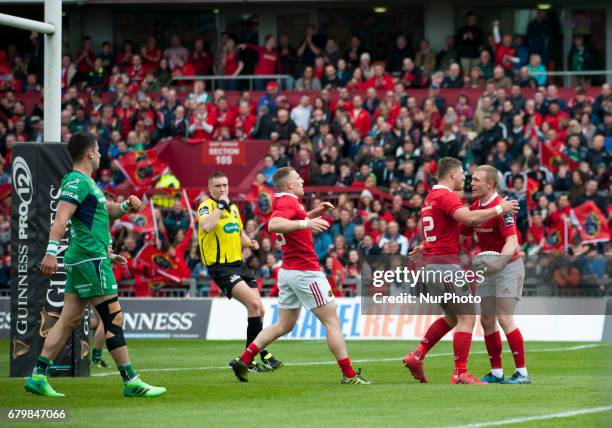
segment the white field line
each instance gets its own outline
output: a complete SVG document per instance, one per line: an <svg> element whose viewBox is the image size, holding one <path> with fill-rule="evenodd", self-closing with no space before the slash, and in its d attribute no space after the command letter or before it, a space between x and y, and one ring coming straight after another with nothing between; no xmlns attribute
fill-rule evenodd
<svg viewBox="0 0 612 428"><path fill-rule="evenodd" d="M138 372L164 372L187 371L215 370L228 369L227 365L223 366L186 367L180 367L139 369ZM527 354L535 353L572 351L584 349L588 349L603 346L602 344L586 344L568 347L552 348L544 348L529 350ZM302 362L284 363L287 366L305 366L328 365L333 365L337 362L331 361ZM362 359L351 360L353 363L386 362L393 361L401 362L402 357L396 357L392 358ZM97 373L90 375L93 377L116 376L116 371ZM454 354L447 351L447 353L432 353L427 355L427 358L451 356ZM470 352L470 355L479 354L488 354L485 351Z"/></svg>
<svg viewBox="0 0 612 428"><path fill-rule="evenodd" d="M536 421L572 417L581 415L599 413L612 411L612 405L604 406L591 408L570 410L562 412L536 416L532 416L484 422L450 427L453 428L479 428L523 423Z"/></svg>

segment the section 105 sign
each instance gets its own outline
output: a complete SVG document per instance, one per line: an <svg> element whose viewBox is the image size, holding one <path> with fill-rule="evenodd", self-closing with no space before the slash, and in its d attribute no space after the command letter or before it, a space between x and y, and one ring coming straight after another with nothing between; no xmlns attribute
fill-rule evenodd
<svg viewBox="0 0 612 428"><path fill-rule="evenodd" d="M241 141L204 141L202 145L202 165L215 165L242 166L246 165L246 149L245 142Z"/></svg>

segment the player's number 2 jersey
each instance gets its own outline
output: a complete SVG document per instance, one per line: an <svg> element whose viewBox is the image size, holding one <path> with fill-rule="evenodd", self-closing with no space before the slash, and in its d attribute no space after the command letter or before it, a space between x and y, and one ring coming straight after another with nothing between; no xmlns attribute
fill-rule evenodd
<svg viewBox="0 0 612 428"><path fill-rule="evenodd" d="M421 224L423 237L424 255L459 256L459 245L460 225L452 216L458 209L464 207L458 196L448 187L439 185L435 185L425 200L421 210Z"/></svg>
<svg viewBox="0 0 612 428"><path fill-rule="evenodd" d="M105 196L93 179L78 171L74 170L64 176L61 182L60 200L76 205L76 210L71 219L70 233L71 237L69 246L65 254L64 261L67 265L94 259L102 259L108 257L108 248L111 243L111 238L109 228L109 217L106 205L107 202Z"/></svg>

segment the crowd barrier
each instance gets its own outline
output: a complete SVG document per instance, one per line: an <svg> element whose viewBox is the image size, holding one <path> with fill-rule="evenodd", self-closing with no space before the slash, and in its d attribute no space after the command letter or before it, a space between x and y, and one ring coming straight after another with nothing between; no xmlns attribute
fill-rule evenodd
<svg viewBox="0 0 612 428"><path fill-rule="evenodd" d="M127 338L166 338L170 339L193 338L216 340L243 340L245 335L246 309L235 300L201 298L187 299L165 298L123 298L122 303L125 333ZM515 318L526 341L612 341L612 299L598 299L596 303L601 315L520 315ZM337 303L343 334L348 340L416 340L421 338L429 325L438 315L434 314L410 315L361 315L361 300L357 298L338 298ZM321 340L325 338L325 329L310 311L302 310L295 329L283 339ZM0 297L0 339L8 339L10 330L10 299ZM274 298L264 298L265 313L264 326L274 323L278 317L278 300ZM539 297L524 297L521 304L538 304L545 298ZM474 340L483 340L483 332L478 322L474 336ZM576 304L583 304L585 298L576 298ZM452 335L447 335L446 340L452 339Z"/></svg>

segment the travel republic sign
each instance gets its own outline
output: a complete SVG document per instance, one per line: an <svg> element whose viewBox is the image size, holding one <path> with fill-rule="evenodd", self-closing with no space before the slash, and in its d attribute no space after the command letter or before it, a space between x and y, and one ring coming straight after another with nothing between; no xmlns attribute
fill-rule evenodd
<svg viewBox="0 0 612 428"><path fill-rule="evenodd" d="M11 216L11 231L13 250L11 256L11 296L10 375L14 377L23 377L30 374L50 329L57 321L62 311L66 276L63 260L63 255L68 243L68 232L61 243L58 258L58 272L50 279L40 274L40 263L45 253L50 229L56 213L59 200L61 177L72 168L65 145L56 143L20 143L13 148L13 186ZM52 375L75 376L87 376L89 371L88 318L86 315L79 327L69 338L52 369Z"/></svg>

